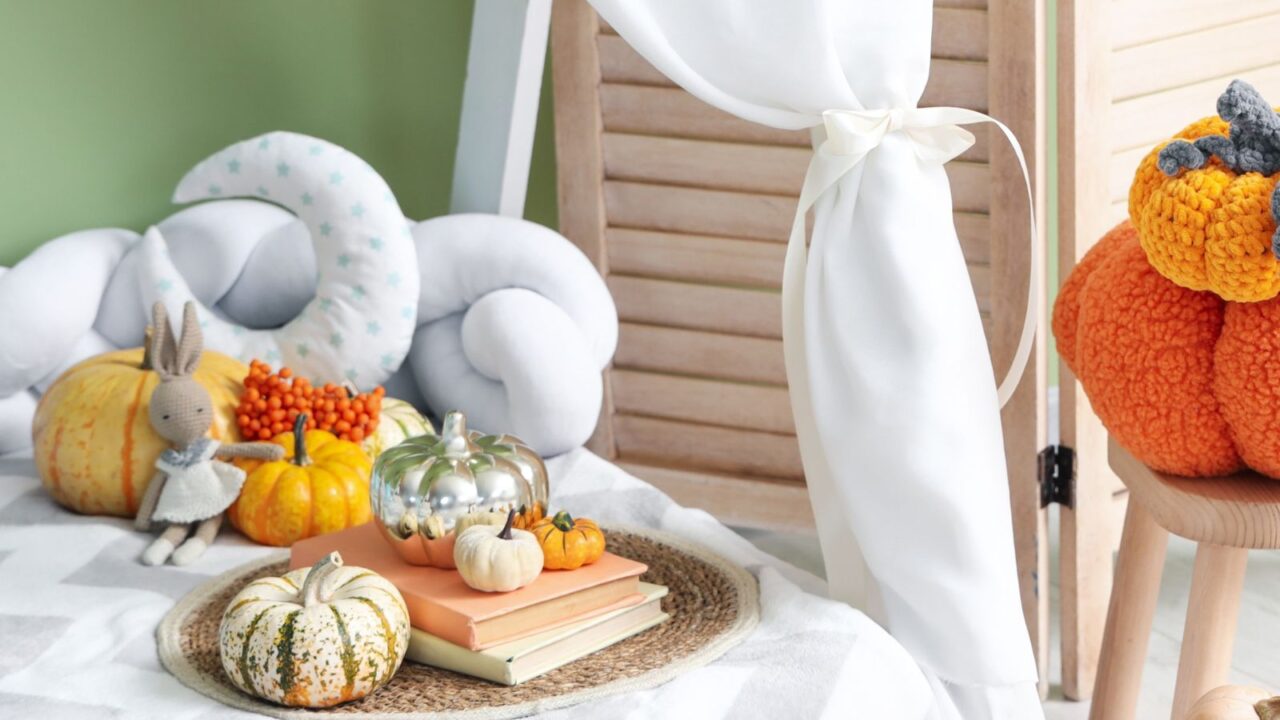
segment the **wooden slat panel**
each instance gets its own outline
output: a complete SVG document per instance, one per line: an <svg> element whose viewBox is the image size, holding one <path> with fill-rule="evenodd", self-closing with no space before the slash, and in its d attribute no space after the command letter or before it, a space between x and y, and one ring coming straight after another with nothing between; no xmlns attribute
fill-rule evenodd
<svg viewBox="0 0 1280 720"><path fill-rule="evenodd" d="M987 12L981 9L936 7L934 11L932 42L932 55L936 58L971 60L986 60L988 51L988 43Z"/></svg>
<svg viewBox="0 0 1280 720"><path fill-rule="evenodd" d="M1127 201L1128 192L1139 163L1151 149L1147 147L1138 147L1132 149L1121 151L1112 155L1110 160L1109 171L1110 185L1109 196L1112 201Z"/></svg>
<svg viewBox="0 0 1280 720"><path fill-rule="evenodd" d="M787 388L775 385L747 384L621 369L615 369L611 375L614 403L618 412L719 426L788 434L795 432Z"/></svg>
<svg viewBox="0 0 1280 720"><path fill-rule="evenodd" d="M1253 84L1265 97L1280 98L1280 64L1243 73L1232 74L1184 86L1168 91L1115 103L1112 108L1110 143L1112 151L1129 149L1140 146L1150 146L1161 139L1169 137L1196 119L1216 113L1216 99L1237 75Z"/></svg>
<svg viewBox="0 0 1280 720"><path fill-rule="evenodd" d="M621 319L632 322L772 338L781 338L781 300L777 291L710 285L618 275L614 274L606 279L613 296ZM989 314L991 309L990 288L991 284L990 269L984 266L970 266L969 271L980 312Z"/></svg>
<svg viewBox="0 0 1280 720"><path fill-rule="evenodd" d="M619 329L618 347L614 357L614 368L632 368L753 382L786 384L786 375L781 341L777 339L752 337L622 322Z"/></svg>
<svg viewBox="0 0 1280 720"><path fill-rule="evenodd" d="M1212 28L1114 52L1112 60L1112 91L1114 99L1121 100L1250 70L1275 63L1278 58L1275 42L1280 35L1280 13ZM1153 15L1160 11L1153 7Z"/></svg>
<svg viewBox="0 0 1280 720"><path fill-rule="evenodd" d="M686 188L618 181L605 181L604 186L609 225L693 234L716 235L765 240L784 241L788 238L796 207L796 198L778 195L754 194Z"/></svg>
<svg viewBox="0 0 1280 720"><path fill-rule="evenodd" d="M780 144L810 147L810 133L806 130L779 130L737 118L707 104L680 89L606 83L599 86L604 128L611 131L678 137L701 138L730 141Z"/></svg>
<svg viewBox="0 0 1280 720"><path fill-rule="evenodd" d="M771 288L780 288L785 246L777 242L732 239L697 235L687 235L618 228L609 228L606 233L612 271L622 274L714 283L750 285Z"/></svg>
<svg viewBox="0 0 1280 720"><path fill-rule="evenodd" d="M714 189L798 196L810 156L808 149L655 137L631 134L605 133L604 140L606 177L610 179L633 180ZM989 208L990 170L987 164L955 161L945 166L953 189L953 203L958 211L985 212Z"/></svg>
<svg viewBox="0 0 1280 720"><path fill-rule="evenodd" d="M1153 5L1152 0L1121 0L1110 3L1110 21L1108 25L1111 35L1111 46L1117 50L1162 39L1186 34L1217 25L1225 25L1280 12L1280 0L1247 0L1243 2L1220 2L1209 5L1203 0L1159 0L1158 5Z"/></svg>
<svg viewBox="0 0 1280 720"><path fill-rule="evenodd" d="M943 8L962 8L983 9L987 9L987 0L935 0L934 7Z"/></svg>
<svg viewBox="0 0 1280 720"><path fill-rule="evenodd" d="M813 531L814 521L805 485L796 482L756 477L739 477L623 461L617 464L625 470L657 487L683 506L703 509L729 525L787 531Z"/></svg>
<svg viewBox="0 0 1280 720"><path fill-rule="evenodd" d="M633 462L654 462L696 470L707 470L755 476L763 476L800 481L803 476L798 446L794 436L717 427L621 414L616 414L614 421L620 459Z"/></svg>
<svg viewBox="0 0 1280 720"><path fill-rule="evenodd" d="M934 60L931 65L930 77L919 103L921 107L934 106L954 106L968 108L985 112L989 105L988 82L988 68L986 62L950 60Z"/></svg>
<svg viewBox="0 0 1280 720"><path fill-rule="evenodd" d="M606 133L603 139L606 177L612 179L635 180L700 187L798 196L812 152L808 148L720 142L614 133Z"/></svg>
<svg viewBox="0 0 1280 720"><path fill-rule="evenodd" d="M811 136L807 130L778 130L737 118L721 111L676 88L606 83L599 88L605 129L609 131L668 137L678 137L736 142L786 145L809 148ZM975 145L964 152L959 159L980 162L987 160L990 143L989 133L977 132Z"/></svg>
<svg viewBox="0 0 1280 720"><path fill-rule="evenodd" d="M602 77L606 82L675 87L675 83L668 78L646 61L619 36L610 34L597 36Z"/></svg>
<svg viewBox="0 0 1280 720"><path fill-rule="evenodd" d="M781 338L781 301L778 292L764 290L746 289L612 275L606 279L622 320L642 323L771 338Z"/></svg>

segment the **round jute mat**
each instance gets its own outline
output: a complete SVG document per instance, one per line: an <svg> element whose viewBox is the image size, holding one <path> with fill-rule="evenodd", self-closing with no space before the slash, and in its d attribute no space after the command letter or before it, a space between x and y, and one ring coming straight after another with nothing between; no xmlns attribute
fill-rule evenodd
<svg viewBox="0 0 1280 720"><path fill-rule="evenodd" d="M325 714L359 717L482 720L518 717L620 693L650 688L668 681L687 669L708 664L745 637L759 622L758 583L748 572L708 549L673 536L637 527L608 527L608 550L649 565L641 579L670 587L661 604L671 619L638 635L516 687L509 687L406 661L389 684L364 699L324 710L301 710L274 705L245 694L226 679L219 659L218 631L223 609L237 592L254 579L287 572L286 552L230 570L189 593L165 616L157 631L158 652L163 665L185 685L226 705L281 718L305 718Z"/></svg>

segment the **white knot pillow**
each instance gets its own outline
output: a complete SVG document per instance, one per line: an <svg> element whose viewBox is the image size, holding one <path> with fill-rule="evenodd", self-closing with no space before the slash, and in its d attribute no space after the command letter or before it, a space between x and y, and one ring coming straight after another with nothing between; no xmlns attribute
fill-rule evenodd
<svg viewBox="0 0 1280 720"><path fill-rule="evenodd" d="M543 226L518 219L468 213L432 219L414 226L422 291L417 308L419 323L409 360L413 377L430 407L440 413L453 408L465 410L473 427L514 433L547 456L579 447L591 434L598 420L603 394L601 373L616 349L618 326L616 308L605 284L585 255L559 234Z"/></svg>

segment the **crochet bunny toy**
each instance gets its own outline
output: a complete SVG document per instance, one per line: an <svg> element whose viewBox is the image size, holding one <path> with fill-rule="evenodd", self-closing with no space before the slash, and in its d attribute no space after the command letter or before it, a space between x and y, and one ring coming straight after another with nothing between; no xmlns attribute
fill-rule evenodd
<svg viewBox="0 0 1280 720"><path fill-rule="evenodd" d="M157 471L145 493L135 520L136 529L147 532L154 523L164 523L168 526L142 554L142 564L155 566L171 559L174 565L185 565L200 557L218 534L225 510L236 500L245 479L244 471L214 457L248 457L274 460L283 457L283 447L269 443L239 443L223 445L205 436L212 425L213 410L210 396L193 377L202 353L202 337L193 302L185 305L181 339L174 339L163 303L154 304L150 352L161 381L149 399L149 421L157 433L177 447L163 452L156 462Z"/></svg>

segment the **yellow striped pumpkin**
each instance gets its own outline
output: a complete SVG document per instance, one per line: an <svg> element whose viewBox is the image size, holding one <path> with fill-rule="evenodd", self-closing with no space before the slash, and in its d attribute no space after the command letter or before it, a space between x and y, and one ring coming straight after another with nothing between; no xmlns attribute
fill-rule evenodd
<svg viewBox="0 0 1280 720"><path fill-rule="evenodd" d="M247 693L285 706L321 708L364 697L391 680L407 652L410 631L408 612L402 596L390 582L367 568L345 567L336 551L309 568L297 569L281 577L265 577L252 582L233 598L223 615L219 632L222 667L231 681Z"/></svg>
<svg viewBox="0 0 1280 720"><path fill-rule="evenodd" d="M151 428L148 415L150 395L159 382L158 374L143 367L144 351L140 348L105 353L88 359L65 371L41 397L33 422L33 442L36 466L43 483L56 501L74 511L88 514L133 515L155 471L154 463L161 452L170 445ZM248 366L217 352L204 351L195 378L212 396L214 415L210 436L225 443L239 440L234 412Z"/></svg>

